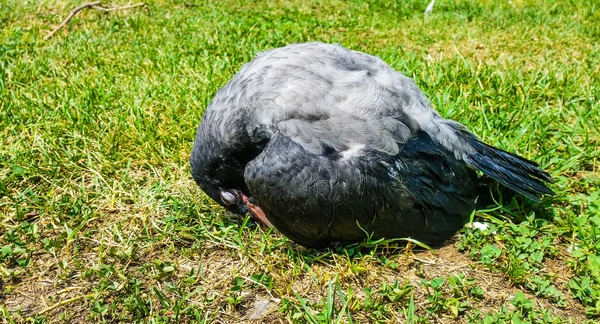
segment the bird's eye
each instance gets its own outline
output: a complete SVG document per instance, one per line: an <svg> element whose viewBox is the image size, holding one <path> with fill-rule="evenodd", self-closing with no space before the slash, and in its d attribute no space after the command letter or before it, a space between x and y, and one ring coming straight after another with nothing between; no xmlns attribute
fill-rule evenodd
<svg viewBox="0 0 600 324"><path fill-rule="evenodd" d="M221 194L220 192L222 202L227 205L232 205L236 203L238 199L236 195L233 193L229 191L221 191Z"/></svg>

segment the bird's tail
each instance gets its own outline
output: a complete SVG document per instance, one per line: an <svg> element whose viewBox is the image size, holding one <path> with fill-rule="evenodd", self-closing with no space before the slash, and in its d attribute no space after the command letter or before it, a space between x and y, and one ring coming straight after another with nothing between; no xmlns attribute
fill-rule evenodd
<svg viewBox="0 0 600 324"><path fill-rule="evenodd" d="M467 164L476 169L505 186L535 201L539 201L539 196L543 194L554 195L553 191L545 185L545 182L552 182L552 179L548 173L539 168L538 164L519 156L488 145L478 140L476 136L464 129L460 129L461 137L466 140L470 150L463 152L462 157Z"/></svg>
<svg viewBox="0 0 600 324"><path fill-rule="evenodd" d="M482 142L473 134L466 129L464 125L450 120L440 118L434 123L429 123L428 132L434 133L433 137L442 145L454 153L456 157L466 162L469 166L482 172L506 187L538 202L541 194L555 195L553 191L545 185L545 182L552 182L551 175L539 168L538 164L519 156L488 145Z"/></svg>

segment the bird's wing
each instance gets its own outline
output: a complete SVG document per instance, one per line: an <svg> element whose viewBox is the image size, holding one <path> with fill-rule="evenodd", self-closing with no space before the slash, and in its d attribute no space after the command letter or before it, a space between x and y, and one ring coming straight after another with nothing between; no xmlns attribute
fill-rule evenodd
<svg viewBox="0 0 600 324"><path fill-rule="evenodd" d="M246 184L251 194L267 214L272 224L285 235L299 244L310 246L320 246L332 241L354 241L364 239L366 233L376 232L380 236L390 237L409 236L430 242L444 239L463 224L464 219L474 207L475 174L421 131L412 137L409 127L396 120L391 121L385 119L366 123L348 123L346 127L332 128L330 124L290 121L281 126L262 152L246 166L244 176ZM353 145L347 146L346 138L351 138Z"/></svg>
<svg viewBox="0 0 600 324"><path fill-rule="evenodd" d="M381 210L402 210L396 204L406 204L405 209L415 200L403 188L401 182L390 176L387 167L380 159L391 159L403 141L410 139L410 130L398 120L384 120L367 122L349 121L347 125L325 122L312 122L289 120L282 124L261 153L246 166L244 177L250 193L264 210L275 227L296 242L310 246L319 246L321 237L324 242L360 240L365 234L357 228L357 222L366 229Z"/></svg>

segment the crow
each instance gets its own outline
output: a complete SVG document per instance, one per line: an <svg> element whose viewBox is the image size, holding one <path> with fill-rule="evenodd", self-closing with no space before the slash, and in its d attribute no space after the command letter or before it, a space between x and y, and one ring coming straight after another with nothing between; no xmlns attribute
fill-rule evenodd
<svg viewBox="0 0 600 324"><path fill-rule="evenodd" d="M545 183L552 181L550 176L534 162L483 143L462 124L441 117L412 79L397 72L378 57L331 44L302 43L266 51L247 64L218 92L206 109L198 129L190 157L191 173L197 184L207 195L233 213L243 215L249 212L264 224L275 228L297 244L315 248L360 241L366 238L411 238L427 244L440 244L461 228L475 209L483 178L491 179L516 192L537 201L540 196L555 194Z"/></svg>

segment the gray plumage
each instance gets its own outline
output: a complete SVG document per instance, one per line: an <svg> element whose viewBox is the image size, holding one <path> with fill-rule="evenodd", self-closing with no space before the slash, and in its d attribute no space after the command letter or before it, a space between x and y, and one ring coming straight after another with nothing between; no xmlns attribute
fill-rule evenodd
<svg viewBox="0 0 600 324"><path fill-rule="evenodd" d="M247 211L243 204L232 204L229 197L223 201L223 193L236 192L247 197L264 211L269 221L280 231L294 241L305 246L324 246L334 242L352 242L366 238L365 230L376 238L411 237L429 243L437 243L446 239L462 226L475 207L479 184L475 170L479 170L508 187L533 199L542 194L553 194L544 184L550 177L533 162L482 143L461 124L444 119L435 111L413 80L397 72L377 57L327 43L295 44L265 52L246 65L217 94L207 108L199 127L190 160L193 178L208 195L231 211L241 213Z"/></svg>

